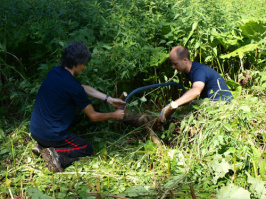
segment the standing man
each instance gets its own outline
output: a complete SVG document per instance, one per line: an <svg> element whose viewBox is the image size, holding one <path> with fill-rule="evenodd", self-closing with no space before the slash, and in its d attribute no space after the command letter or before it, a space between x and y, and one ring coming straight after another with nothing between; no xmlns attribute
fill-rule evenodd
<svg viewBox="0 0 266 199"><path fill-rule="evenodd" d="M111 97L98 91L92 87L80 84L74 77L80 75L84 68L86 63L90 61L91 57L91 54L86 45L80 42L72 42L66 46L63 54L61 66L53 67L39 89L35 102L34 108L31 116L30 131L33 138L37 143L32 151L36 154L41 155L48 164L48 169L54 172L63 171L63 169L79 158L92 155L93 151L92 145L84 139L72 133L68 129L74 118L76 109L77 107L83 111L91 121L97 122L111 119L122 120L124 116L124 110L118 109L115 112L105 113L96 112L93 107L88 97L89 96L99 99L108 103L117 108L120 108L126 103L120 99Z"/></svg>
<svg viewBox="0 0 266 199"><path fill-rule="evenodd" d="M200 95L201 98L209 98L210 100L217 101L221 100L224 101L229 101L233 99L232 93L230 91L223 78L213 69L203 64L197 62L193 62L190 60L190 56L188 51L185 47L181 46L176 46L178 47L173 48L169 55L170 60L173 68L177 70L178 72L182 72L186 73L188 77L192 84L192 88L190 89L184 94L179 98L174 101L175 105L177 107L190 102L195 99Z"/></svg>

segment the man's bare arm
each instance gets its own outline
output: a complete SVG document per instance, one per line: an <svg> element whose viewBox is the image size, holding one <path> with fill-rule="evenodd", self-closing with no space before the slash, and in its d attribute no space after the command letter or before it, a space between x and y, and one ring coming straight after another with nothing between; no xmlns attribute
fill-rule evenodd
<svg viewBox="0 0 266 199"><path fill-rule="evenodd" d="M91 104L88 104L83 110L83 111L91 121L96 122L104 121L106 120L113 119L118 120L122 120L124 116L124 110L119 109L114 112L106 113L104 113L96 112Z"/></svg>
<svg viewBox="0 0 266 199"><path fill-rule="evenodd" d="M86 85L82 85L87 95L98 99L104 101L106 99L107 95L97 90L92 87ZM125 104L127 103L122 100L118 98L113 98L109 96L108 95L107 101L109 104L116 108L120 108Z"/></svg>
<svg viewBox="0 0 266 199"><path fill-rule="evenodd" d="M179 98L173 102L177 103L178 106L180 106L189 102L197 98L201 93L205 85L206 84L200 81L196 81L198 82L194 82L191 89L190 89L184 94Z"/></svg>

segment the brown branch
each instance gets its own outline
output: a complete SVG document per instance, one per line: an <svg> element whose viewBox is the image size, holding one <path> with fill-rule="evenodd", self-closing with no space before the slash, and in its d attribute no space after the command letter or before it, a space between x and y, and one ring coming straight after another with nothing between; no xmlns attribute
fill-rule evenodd
<svg viewBox="0 0 266 199"><path fill-rule="evenodd" d="M192 185L190 185L191 194L193 199L196 199L196 197L194 189Z"/></svg>
<svg viewBox="0 0 266 199"><path fill-rule="evenodd" d="M115 198L122 199L128 199L130 198L119 196L106 194L96 193L88 193L88 196L97 196L101 195L102 196Z"/></svg>
<svg viewBox="0 0 266 199"><path fill-rule="evenodd" d="M149 115L150 114L142 114L134 113L126 109L125 111L125 115L122 121L124 123L128 125L130 125L134 127L139 127L143 126L153 142L157 144L160 149L162 149L161 142L154 132L154 130L157 130L162 128L162 123L166 121L168 119L170 119L171 115L175 112L178 106L177 103L173 102L171 104L163 109L161 117ZM124 99L127 95L128 94L124 91L120 97L120 99Z"/></svg>
<svg viewBox="0 0 266 199"><path fill-rule="evenodd" d="M156 135L152 129L148 127L146 127L147 131L150 136L152 141L158 145L161 146L161 144L160 140Z"/></svg>
<svg viewBox="0 0 266 199"><path fill-rule="evenodd" d="M188 172L182 177L182 178L175 183L167 190L166 190L161 198L162 199L163 199L167 196L169 191L170 191L179 183L187 176Z"/></svg>
<svg viewBox="0 0 266 199"><path fill-rule="evenodd" d="M174 187L182 181L188 174L190 170L190 169L187 169L187 171L183 177L175 183L168 189L166 190L161 198L162 199L164 199L168 194L168 192L172 190L173 188L174 190ZM190 168L192 155L191 154L189 161L189 163L188 168Z"/></svg>
<svg viewBox="0 0 266 199"><path fill-rule="evenodd" d="M157 117L158 116L153 116L146 114L142 114L134 113L126 109L125 111L125 115L122 121L124 123L132 126L135 127L145 126L153 123L153 121L156 121Z"/></svg>

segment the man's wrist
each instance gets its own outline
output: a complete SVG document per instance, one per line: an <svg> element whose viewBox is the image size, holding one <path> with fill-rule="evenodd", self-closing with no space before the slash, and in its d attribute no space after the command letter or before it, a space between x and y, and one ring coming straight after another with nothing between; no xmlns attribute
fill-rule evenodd
<svg viewBox="0 0 266 199"><path fill-rule="evenodd" d="M107 94L106 97L104 101L106 104L109 97Z"/></svg>

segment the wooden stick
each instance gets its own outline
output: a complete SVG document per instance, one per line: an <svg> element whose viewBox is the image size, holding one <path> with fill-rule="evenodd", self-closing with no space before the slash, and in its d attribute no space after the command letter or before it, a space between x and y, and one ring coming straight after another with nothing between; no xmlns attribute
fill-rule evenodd
<svg viewBox="0 0 266 199"><path fill-rule="evenodd" d="M165 191L163 195L160 199L163 199L167 197L165 196L167 196L169 191L171 191L175 186L176 188L177 183L178 184L187 176L188 172L187 170L187 172L183 177L173 184L170 188Z"/></svg>
<svg viewBox="0 0 266 199"><path fill-rule="evenodd" d="M94 196L98 197L99 195L102 196L115 198L122 199L129 199L129 198L121 196L113 195L98 193L88 193L88 196Z"/></svg>
<svg viewBox="0 0 266 199"><path fill-rule="evenodd" d="M151 128L147 127L146 128L146 129L153 143L156 143L158 148L162 154L163 150L162 145L160 140Z"/></svg>
<svg viewBox="0 0 266 199"><path fill-rule="evenodd" d="M175 102L171 102L169 105L162 109L160 118L162 123L163 122L164 122L168 119L170 119L171 115L175 112L178 107L177 103Z"/></svg>
<svg viewBox="0 0 266 199"><path fill-rule="evenodd" d="M196 199L196 197L194 189L192 185L190 185L191 194L193 199Z"/></svg>
<svg viewBox="0 0 266 199"><path fill-rule="evenodd" d="M127 92L123 92L120 96L119 98L123 100L125 100L125 99L127 96L128 95Z"/></svg>
<svg viewBox="0 0 266 199"><path fill-rule="evenodd" d="M147 127L147 131L150 136L152 141L158 145L161 145L161 143L159 139L151 128Z"/></svg>

